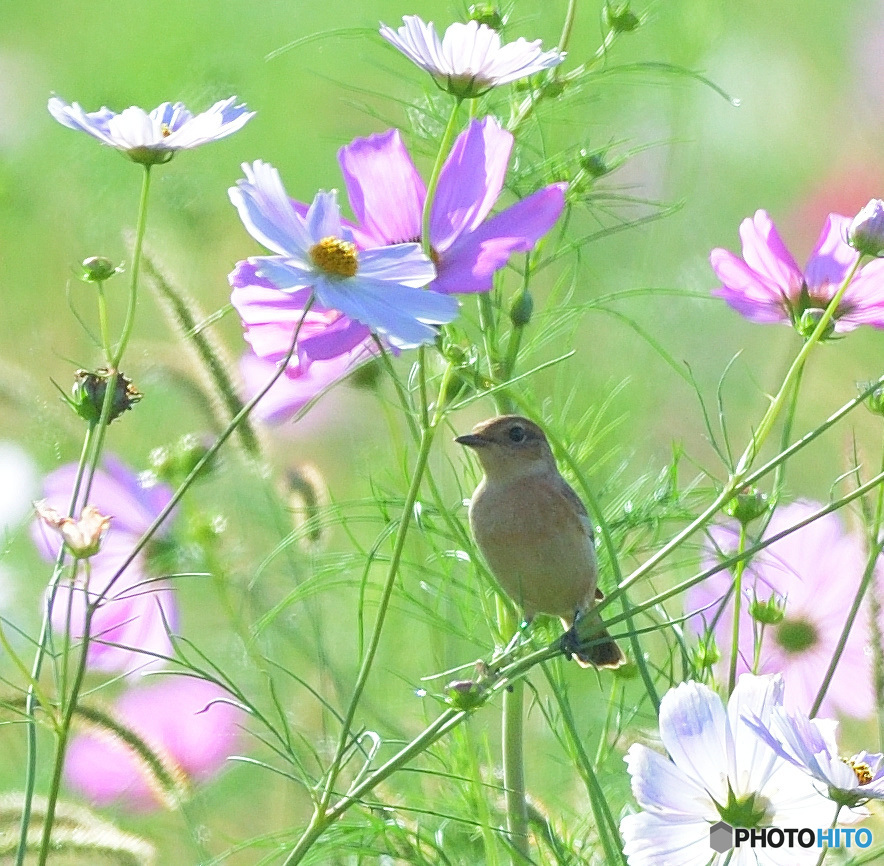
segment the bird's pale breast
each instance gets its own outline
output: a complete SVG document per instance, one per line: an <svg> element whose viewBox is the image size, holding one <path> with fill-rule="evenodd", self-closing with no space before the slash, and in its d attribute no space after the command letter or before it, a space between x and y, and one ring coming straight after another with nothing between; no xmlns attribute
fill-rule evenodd
<svg viewBox="0 0 884 866"><path fill-rule="evenodd" d="M527 617L539 612L557 615L570 622L576 609L586 609L593 603L597 573L595 553L590 525L576 496L561 477L529 475L495 483L484 480L477 489L470 506L470 523L476 541L496 578L503 588L523 609Z"/></svg>

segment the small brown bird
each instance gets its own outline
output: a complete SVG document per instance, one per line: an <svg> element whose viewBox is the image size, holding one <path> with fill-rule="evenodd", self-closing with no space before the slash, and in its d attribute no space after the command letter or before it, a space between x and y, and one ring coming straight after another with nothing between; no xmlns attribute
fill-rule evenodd
<svg viewBox="0 0 884 866"><path fill-rule="evenodd" d="M600 623L593 636L579 644L573 624L586 615L599 617L591 611L601 593L597 591L597 565L592 528L586 510L578 495L561 476L543 430L530 420L513 414L489 419L475 426L471 434L457 437L455 441L474 450L485 473L470 501L469 520L477 545L502 588L521 607L528 622L537 612L559 616L568 630L563 638L563 648L584 666L617 667L626 660L616 643Z"/></svg>

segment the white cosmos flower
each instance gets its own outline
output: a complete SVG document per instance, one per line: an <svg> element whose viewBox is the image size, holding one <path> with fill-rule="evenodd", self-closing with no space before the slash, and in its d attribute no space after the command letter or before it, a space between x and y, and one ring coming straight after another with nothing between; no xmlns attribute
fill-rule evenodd
<svg viewBox="0 0 884 866"><path fill-rule="evenodd" d="M848 759L839 758L835 737L837 723L829 720L812 719L802 713L790 713L781 708L775 708L767 722L753 716L746 717L745 721L754 732L783 758L810 775L835 802L852 807L872 799L884 799L884 755L862 751Z"/></svg>
<svg viewBox="0 0 884 866"><path fill-rule="evenodd" d="M725 709L722 699L705 685L688 681L667 692L660 705L659 734L669 757L635 743L626 754L634 797L643 811L623 818L620 827L629 866L725 866L798 866L815 863L820 851L798 847L768 848L741 847L719 855L709 845L709 826L722 820L739 827L775 826L780 828L829 827L835 813L835 805L818 793L808 776L780 757L741 720L748 715L768 721L774 708L782 705L783 683L781 676L742 675Z"/></svg>
<svg viewBox="0 0 884 866"><path fill-rule="evenodd" d="M120 150L136 162L147 164L167 162L178 150L189 149L223 138L242 128L255 115L243 104L235 105L236 96L217 102L207 110L195 116L181 103L164 103L149 113L140 107L134 106L117 113L105 107L95 112L87 112L76 102L69 104L57 97L51 97L47 109L57 121L69 128L85 132L105 144Z"/></svg>
<svg viewBox="0 0 884 866"><path fill-rule="evenodd" d="M542 52L540 40L529 42L523 38L502 46L498 31L475 21L450 24L441 40L432 22L426 23L417 16L403 16L404 25L396 31L386 25L381 25L380 34L418 66L431 74L442 87L460 98L473 98L496 86L507 84L560 64L565 58L565 53L554 50Z"/></svg>

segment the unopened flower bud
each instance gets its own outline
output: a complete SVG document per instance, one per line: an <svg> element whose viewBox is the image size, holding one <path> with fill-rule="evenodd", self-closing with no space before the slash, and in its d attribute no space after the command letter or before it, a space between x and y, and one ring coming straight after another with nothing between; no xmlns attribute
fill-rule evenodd
<svg viewBox="0 0 884 866"><path fill-rule="evenodd" d="M610 170L601 152L591 152L581 147L578 156L579 167L594 179L604 176Z"/></svg>
<svg viewBox="0 0 884 866"><path fill-rule="evenodd" d="M603 21L607 30L621 33L634 31L642 21L630 10L628 2L624 3L612 4L608 1L603 10Z"/></svg>
<svg viewBox="0 0 884 866"><path fill-rule="evenodd" d="M764 514L768 508L768 496L754 487L746 487L737 493L725 506L726 513L737 520L742 524L746 525Z"/></svg>
<svg viewBox="0 0 884 866"><path fill-rule="evenodd" d="M85 259L82 263L82 272L81 279L85 282L93 283L106 281L121 269L114 265L112 261L105 257L93 256Z"/></svg>
<svg viewBox="0 0 884 866"><path fill-rule="evenodd" d="M446 702L453 707L459 710L471 710L476 708L484 702L486 690L484 686L474 680L459 680L450 682L445 688Z"/></svg>
<svg viewBox="0 0 884 866"><path fill-rule="evenodd" d="M825 313L825 309L812 307L803 311L800 318L796 323L796 329L802 337L806 339L811 336ZM834 315L828 323L821 337L824 340L831 336L834 331L835 326Z"/></svg>
<svg viewBox="0 0 884 866"><path fill-rule="evenodd" d="M848 230L848 243L861 254L873 257L884 257L884 200L874 199L865 205L853 220Z"/></svg>
<svg viewBox="0 0 884 866"><path fill-rule="evenodd" d="M785 600L773 593L766 601L762 601L756 597L750 602L749 609L750 616L756 621L765 625L777 625L783 621L785 614Z"/></svg>
<svg viewBox="0 0 884 866"><path fill-rule="evenodd" d="M702 636L699 640L692 653L692 661L696 670L704 670L713 668L721 659L721 653L717 646L714 635L711 631Z"/></svg>
<svg viewBox="0 0 884 866"><path fill-rule="evenodd" d="M77 370L70 403L80 417L91 424L97 423L100 419L108 382L112 375L111 371L106 368L101 368L95 371ZM120 372L115 377L114 393L107 422L109 424L142 399L143 395L134 387L131 380Z"/></svg>
<svg viewBox="0 0 884 866"><path fill-rule="evenodd" d="M110 517L102 515L94 506L88 505L83 508L79 520L63 515L43 500L35 503L35 509L40 519L48 526L59 533L69 551L78 559L85 559L93 556L99 552L102 540L111 520Z"/></svg>
<svg viewBox="0 0 884 866"><path fill-rule="evenodd" d="M878 385L866 398L866 404L868 409L875 414L884 415L884 385ZM859 383L859 390L861 394L866 391L872 386L872 382Z"/></svg>
<svg viewBox="0 0 884 866"><path fill-rule="evenodd" d="M488 3L475 4L470 6L468 12L468 19L485 25L491 29L499 32L503 27L505 22L504 17L498 8L492 4Z"/></svg>
<svg viewBox="0 0 884 866"><path fill-rule="evenodd" d="M522 289L516 294L511 303L509 313L511 321L515 327L523 327L529 324L531 320L533 312L533 299L530 293L527 289Z"/></svg>

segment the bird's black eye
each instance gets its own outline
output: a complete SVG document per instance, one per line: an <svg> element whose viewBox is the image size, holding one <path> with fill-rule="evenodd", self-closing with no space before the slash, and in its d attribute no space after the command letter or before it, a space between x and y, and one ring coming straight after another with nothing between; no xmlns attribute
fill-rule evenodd
<svg viewBox="0 0 884 866"><path fill-rule="evenodd" d="M520 443L524 441L526 437L526 433L525 428L520 425L515 425L509 428L508 435L510 440L515 443Z"/></svg>

